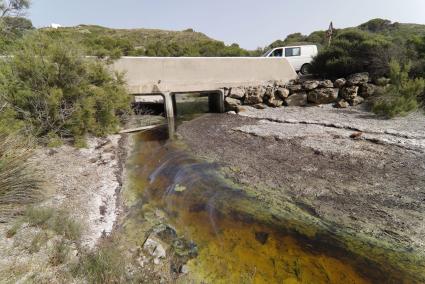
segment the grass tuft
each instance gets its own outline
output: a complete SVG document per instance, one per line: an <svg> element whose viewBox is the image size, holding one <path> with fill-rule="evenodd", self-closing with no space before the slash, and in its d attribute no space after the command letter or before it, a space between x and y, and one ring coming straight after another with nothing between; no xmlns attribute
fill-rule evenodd
<svg viewBox="0 0 425 284"><path fill-rule="evenodd" d="M50 257L49 263L53 266L58 266L65 263L68 258L69 252L70 252L70 248L66 241L62 239L55 242Z"/></svg>
<svg viewBox="0 0 425 284"><path fill-rule="evenodd" d="M41 195L41 180L37 172L32 169L28 161L32 153L29 141L14 135L10 135L0 134L0 217L0 221L7 221L16 214L17 209L21 209L26 205L33 203L38 200Z"/></svg>
<svg viewBox="0 0 425 284"><path fill-rule="evenodd" d="M75 267L74 272L76 276L80 275L85 277L89 283L97 284L104 283L106 284L111 283L125 283L125 259L121 252L118 248L110 246L103 246L96 251L83 255L79 264Z"/></svg>
<svg viewBox="0 0 425 284"><path fill-rule="evenodd" d="M30 208L25 211L24 217L24 221L28 222L29 226L38 227L44 229L48 229L65 238L71 241L78 242L81 238L82 231L82 227L81 223L71 217L67 212L63 211L57 211L51 208Z"/></svg>

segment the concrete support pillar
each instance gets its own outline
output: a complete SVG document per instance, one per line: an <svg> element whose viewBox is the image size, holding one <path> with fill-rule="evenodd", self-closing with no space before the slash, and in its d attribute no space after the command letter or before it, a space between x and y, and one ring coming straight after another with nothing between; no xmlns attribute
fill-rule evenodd
<svg viewBox="0 0 425 284"><path fill-rule="evenodd" d="M168 118L174 118L174 109L173 100L172 98L173 94L168 92L162 94L164 98L164 107L167 119Z"/></svg>
<svg viewBox="0 0 425 284"><path fill-rule="evenodd" d="M224 113L225 112L224 101L224 91L222 90L216 90L218 91L211 92L209 95L209 108L210 112L220 113Z"/></svg>

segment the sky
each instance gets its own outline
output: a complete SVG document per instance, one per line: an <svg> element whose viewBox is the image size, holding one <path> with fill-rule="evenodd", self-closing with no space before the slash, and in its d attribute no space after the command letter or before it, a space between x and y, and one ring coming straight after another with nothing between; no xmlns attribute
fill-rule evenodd
<svg viewBox="0 0 425 284"><path fill-rule="evenodd" d="M373 18L383 18L400 22L425 24L425 0L358 0L354 1L336 0L231 0L85 0L33 0L33 4L27 15L36 27L41 27L56 23L65 26L74 26L80 24L93 24L116 28L154 28L172 30L181 30L192 28L213 38L223 41L227 44L238 43L242 48L253 49L266 46L277 39L283 39L289 34L297 32L308 34L316 30L326 30L332 20L336 28L356 26Z"/></svg>

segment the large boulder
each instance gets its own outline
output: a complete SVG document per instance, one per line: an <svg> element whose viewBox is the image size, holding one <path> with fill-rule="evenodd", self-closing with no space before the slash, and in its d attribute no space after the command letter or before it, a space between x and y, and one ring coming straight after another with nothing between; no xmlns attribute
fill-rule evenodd
<svg viewBox="0 0 425 284"><path fill-rule="evenodd" d="M320 89L316 89L308 93L308 102L314 103L315 104L327 104L335 102L338 98L339 90L338 88L322 88Z"/></svg>
<svg viewBox="0 0 425 284"><path fill-rule="evenodd" d="M300 92L302 93L297 93L292 95L285 99L285 104L288 106L303 106L307 105L307 93L305 92Z"/></svg>
<svg viewBox="0 0 425 284"><path fill-rule="evenodd" d="M241 105L243 103L240 100L229 97L226 97L224 103L225 103L225 107L226 111L236 111L237 107Z"/></svg>
<svg viewBox="0 0 425 284"><path fill-rule="evenodd" d="M353 100L353 99L357 97L359 87L357 86L350 86L348 87L344 87L341 92L341 97L344 99L349 102Z"/></svg>
<svg viewBox="0 0 425 284"><path fill-rule="evenodd" d="M273 87L267 87L265 90L263 97L263 101L265 102L270 101L275 99L275 96Z"/></svg>
<svg viewBox="0 0 425 284"><path fill-rule="evenodd" d="M341 78L339 79L337 79L334 83L334 87L337 88L341 88L345 86L347 81L345 80L347 79Z"/></svg>
<svg viewBox="0 0 425 284"><path fill-rule="evenodd" d="M349 86L353 86L368 83L369 81L369 73L365 72L363 73L358 73L350 75L347 79L347 83Z"/></svg>
<svg viewBox="0 0 425 284"><path fill-rule="evenodd" d="M333 88L334 86L334 85L331 80L323 80L325 81L320 81L319 83L319 87L324 88Z"/></svg>
<svg viewBox="0 0 425 284"><path fill-rule="evenodd" d="M280 98L278 99L284 100L289 96L290 92L288 89L282 87L278 87L275 91L275 97Z"/></svg>
<svg viewBox="0 0 425 284"><path fill-rule="evenodd" d="M297 84L293 85L287 85L287 89L291 92L289 93L292 94L302 91L303 87L301 86L303 85Z"/></svg>
<svg viewBox="0 0 425 284"><path fill-rule="evenodd" d="M242 100L245 96L245 89L241 87L236 87L238 88L231 88L229 93L229 97L232 98Z"/></svg>
<svg viewBox="0 0 425 284"><path fill-rule="evenodd" d="M349 100L350 105L355 106L360 104L364 102L364 98L359 96L356 97L350 101Z"/></svg>
<svg viewBox="0 0 425 284"><path fill-rule="evenodd" d="M370 97L374 95L376 91L376 86L372 84L366 83L361 85L360 84L359 91L358 95L364 98L366 98Z"/></svg>
<svg viewBox="0 0 425 284"><path fill-rule="evenodd" d="M263 97L263 100L268 106L273 107L279 107L283 105L283 99L279 98L278 99L275 95L276 93L273 87L267 87Z"/></svg>
<svg viewBox="0 0 425 284"><path fill-rule="evenodd" d="M253 105L258 104L263 102L263 97L266 91L267 90L263 87L255 87L247 90L246 96L244 102L245 104L249 105Z"/></svg>
<svg viewBox="0 0 425 284"><path fill-rule="evenodd" d="M302 87L303 89L308 91L311 90L316 89L319 85L319 81L315 80L311 80L303 82Z"/></svg>

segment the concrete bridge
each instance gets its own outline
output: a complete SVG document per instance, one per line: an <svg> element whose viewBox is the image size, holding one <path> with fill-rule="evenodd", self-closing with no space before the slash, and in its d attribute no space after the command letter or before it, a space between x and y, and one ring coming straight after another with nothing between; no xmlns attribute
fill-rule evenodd
<svg viewBox="0 0 425 284"><path fill-rule="evenodd" d="M133 95L138 96L159 95L163 97L167 117L174 117L176 105L175 96L179 94L194 93L208 93L210 109L214 112L224 112L224 88L265 85L271 82L280 82L285 83L297 77L296 72L286 59L282 58L238 57L213 57L209 58L203 57L122 57L111 66L114 71L124 72L128 90Z"/></svg>

